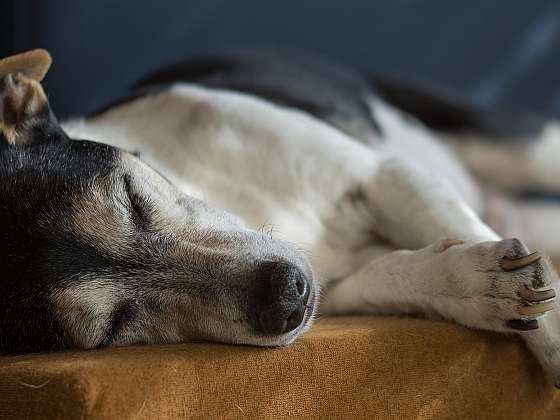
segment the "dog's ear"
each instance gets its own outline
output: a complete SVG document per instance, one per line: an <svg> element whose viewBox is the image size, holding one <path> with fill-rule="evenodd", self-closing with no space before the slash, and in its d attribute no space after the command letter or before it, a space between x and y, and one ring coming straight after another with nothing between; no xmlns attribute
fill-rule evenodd
<svg viewBox="0 0 560 420"><path fill-rule="evenodd" d="M52 62L51 56L47 51L40 49L34 50L8 57L0 60L0 78L1 78L9 74L16 74L20 73L24 76L39 82L44 78L49 69Z"/></svg>
<svg viewBox="0 0 560 420"><path fill-rule="evenodd" d="M15 145L23 145L32 144L41 140L53 138L60 128L50 109L47 98L40 83L51 64L50 54L43 50L36 50L17 55L0 60L0 143Z"/></svg>

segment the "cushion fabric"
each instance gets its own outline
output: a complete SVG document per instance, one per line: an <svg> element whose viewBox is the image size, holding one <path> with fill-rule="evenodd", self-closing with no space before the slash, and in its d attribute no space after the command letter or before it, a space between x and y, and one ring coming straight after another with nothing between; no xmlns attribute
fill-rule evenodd
<svg viewBox="0 0 560 420"><path fill-rule="evenodd" d="M467 329L450 323L390 317L341 317L322 319L293 345L283 348L261 348L202 343L174 345L123 347L104 350L0 357L0 419L36 418L85 419L283 418L438 419L560 419L560 392L547 383L543 371L518 338Z"/></svg>

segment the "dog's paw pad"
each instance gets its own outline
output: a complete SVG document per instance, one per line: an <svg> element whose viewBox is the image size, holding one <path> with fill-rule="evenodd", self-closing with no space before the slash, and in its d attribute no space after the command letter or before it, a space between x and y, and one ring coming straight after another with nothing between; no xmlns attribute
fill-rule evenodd
<svg viewBox="0 0 560 420"><path fill-rule="evenodd" d="M535 319L513 319L506 322L507 326L507 327L515 330L522 331L528 331L538 329L538 321Z"/></svg>

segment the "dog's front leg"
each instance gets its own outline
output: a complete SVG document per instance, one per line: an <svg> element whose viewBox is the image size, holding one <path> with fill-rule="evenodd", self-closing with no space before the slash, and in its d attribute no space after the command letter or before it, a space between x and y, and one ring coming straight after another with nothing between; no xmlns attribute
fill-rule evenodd
<svg viewBox="0 0 560 420"><path fill-rule="evenodd" d="M535 254L529 254L521 242L514 239L469 244L445 240L416 251L395 251L373 260L359 271L331 287L321 308L324 314L387 314L418 315L433 319L447 319L469 327L499 332L520 333L557 385L560 380L560 309L554 299L553 282L555 278L554 270L547 260Z"/></svg>
<svg viewBox="0 0 560 420"><path fill-rule="evenodd" d="M396 247L412 249L396 251L375 259L359 271L333 286L328 294L322 310L329 313L411 314L450 320L469 327L500 332L514 332L521 335L557 384L560 382L560 308L555 301L556 274L548 260L532 253L517 239L502 240L476 216L468 206L442 182L432 179L397 161L390 160L382 165L368 193L371 206L375 213L379 231Z"/></svg>
<svg viewBox="0 0 560 420"><path fill-rule="evenodd" d="M438 179L432 174L398 159L389 159L381 163L373 178L364 189L376 221L376 231L397 248L418 249L445 238L455 238L467 242L495 241L501 239L493 230L482 221L474 211L451 187L444 179Z"/></svg>

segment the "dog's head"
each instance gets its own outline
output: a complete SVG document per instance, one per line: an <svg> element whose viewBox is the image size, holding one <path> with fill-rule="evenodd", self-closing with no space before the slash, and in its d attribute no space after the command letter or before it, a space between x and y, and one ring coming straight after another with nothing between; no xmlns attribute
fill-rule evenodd
<svg viewBox="0 0 560 420"><path fill-rule="evenodd" d="M17 57L7 66L0 65L0 351L15 352L54 350L73 347L94 348L112 345L200 340L259 345L281 345L293 341L311 321L317 295L312 273L304 258L289 245L248 228L236 217L181 193L163 177L132 154L103 144L68 137L54 117L39 81L46 70L37 64L32 72L29 63L18 63Z"/></svg>

